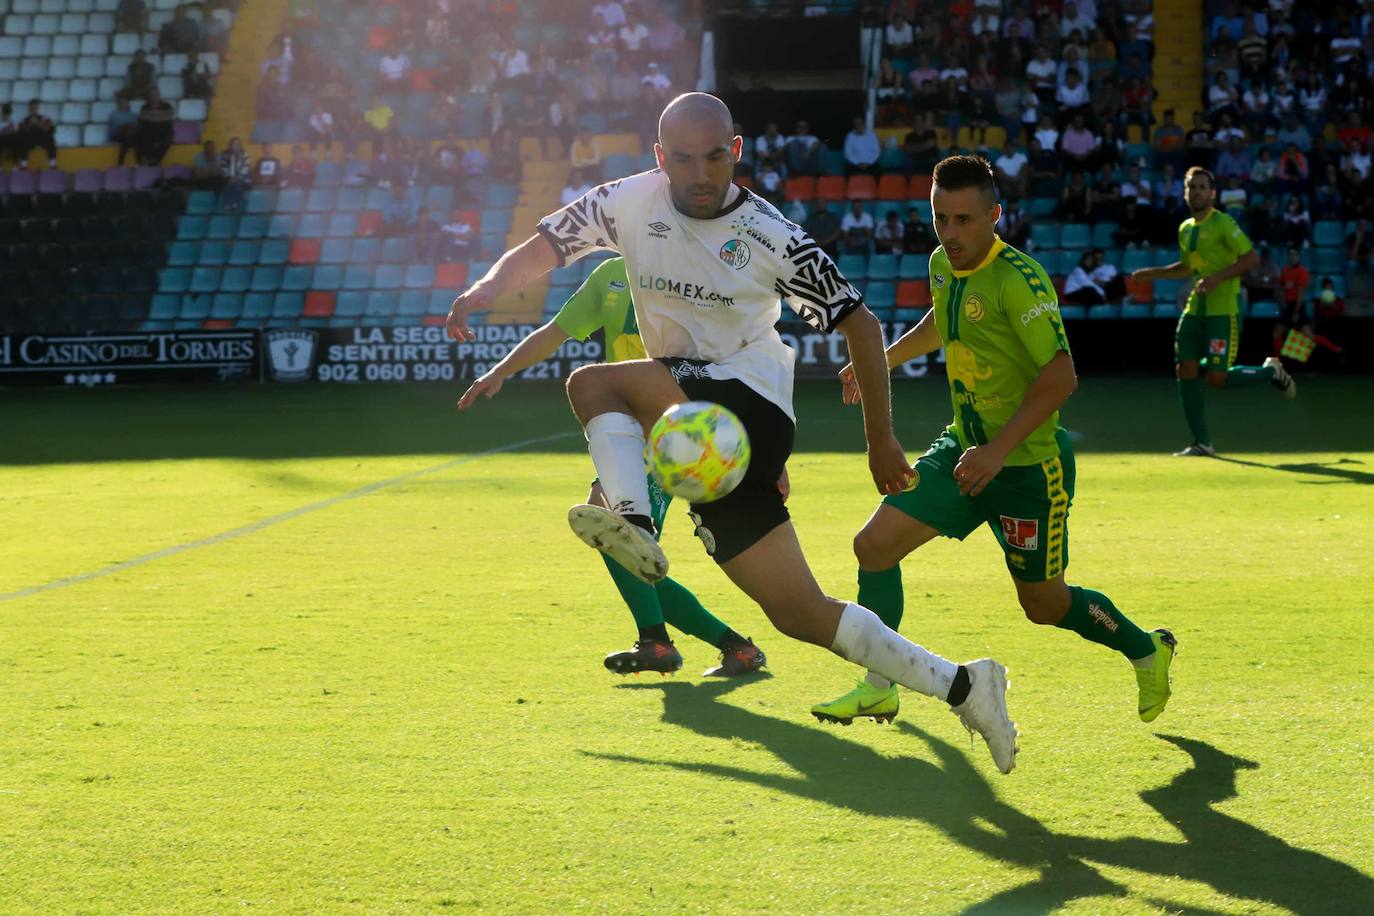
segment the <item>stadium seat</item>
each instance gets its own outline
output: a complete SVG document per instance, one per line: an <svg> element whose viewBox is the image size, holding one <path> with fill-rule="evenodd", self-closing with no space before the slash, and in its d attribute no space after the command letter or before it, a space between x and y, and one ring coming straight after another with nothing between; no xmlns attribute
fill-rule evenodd
<svg viewBox="0 0 1374 916"><path fill-rule="evenodd" d="M289 263L294 265L313 264L318 262L321 258L321 242L317 239L295 239L290 242L290 249L288 257Z"/></svg>
<svg viewBox="0 0 1374 916"><path fill-rule="evenodd" d="M449 262L439 264L436 269L435 286L462 290L467 284L468 264L460 262Z"/></svg>
<svg viewBox="0 0 1374 916"><path fill-rule="evenodd" d="M344 264L356 259L351 258L351 248L357 241L345 238L329 238L324 241L322 246L318 245L318 240L297 240L297 245L304 241L313 241L316 245L316 259L319 263L332 264Z"/></svg>
<svg viewBox="0 0 1374 916"><path fill-rule="evenodd" d="M434 286L436 277L436 270L433 265L425 264L411 264L406 267L403 284L407 290L426 290Z"/></svg>
<svg viewBox="0 0 1374 916"><path fill-rule="evenodd" d="M1128 273L1125 279L1125 288L1132 303L1148 305L1154 301L1153 281L1132 278Z"/></svg>
<svg viewBox="0 0 1374 916"><path fill-rule="evenodd" d="M293 215L282 213L274 213L268 218L267 231L267 238L276 238L289 239L296 235L296 220Z"/></svg>
<svg viewBox="0 0 1374 916"><path fill-rule="evenodd" d="M312 213L321 213L333 211L337 192L329 188L314 187L307 192L305 209Z"/></svg>
<svg viewBox="0 0 1374 916"><path fill-rule="evenodd" d="M296 316L308 318L318 318L329 317L333 315L337 298L335 292L314 290L305 294L302 304L295 313ZM274 309L280 306L274 303Z"/></svg>
<svg viewBox="0 0 1374 916"><path fill-rule="evenodd" d="M1111 319L1118 319L1122 317L1120 306L1108 303L1109 304L1101 304L1092 306L1088 311L1088 318L1096 320Z"/></svg>
<svg viewBox="0 0 1374 916"><path fill-rule="evenodd" d="M876 281L868 283L864 293L865 302L872 309L886 310L895 306L897 293L896 284L888 281Z"/></svg>
<svg viewBox="0 0 1374 916"><path fill-rule="evenodd" d="M261 214L247 214L240 218L236 234L237 238L241 239L254 240L266 237L269 227L269 218Z"/></svg>
<svg viewBox="0 0 1374 916"><path fill-rule="evenodd" d="M339 189L335 203L335 209L340 212L355 213L363 209L367 194L364 188L346 187Z"/></svg>
<svg viewBox="0 0 1374 916"><path fill-rule="evenodd" d="M1121 317L1128 319L1139 319L1151 317L1151 305L1128 301L1121 308Z"/></svg>
<svg viewBox="0 0 1374 916"><path fill-rule="evenodd" d="M425 314L430 294L428 287L421 289L407 289L401 293L398 301L397 316L417 318Z"/></svg>
<svg viewBox="0 0 1374 916"><path fill-rule="evenodd" d="M254 266L257 262L260 246L256 241L244 240L238 240L231 244L228 257L228 264L238 266Z"/></svg>
<svg viewBox="0 0 1374 916"><path fill-rule="evenodd" d="M1062 225L1062 232L1060 242L1060 246L1066 249L1079 250L1090 248L1092 243L1092 228L1083 224L1070 223ZM1033 237L1036 226L1032 226L1032 233Z"/></svg>
<svg viewBox="0 0 1374 916"><path fill-rule="evenodd" d="M335 238L352 238L357 233L357 217L355 213L347 212L331 214L327 230L328 237Z"/></svg>
<svg viewBox="0 0 1374 916"><path fill-rule="evenodd" d="M816 199L835 202L846 200L847 182L843 177L826 175L817 180L815 194Z"/></svg>
<svg viewBox="0 0 1374 916"><path fill-rule="evenodd" d="M193 266L196 262L198 251L198 247L195 243L187 241L174 241L169 248L167 265L178 267L186 267Z"/></svg>
<svg viewBox="0 0 1374 916"><path fill-rule="evenodd" d="M275 265L256 266L253 270L249 284L249 289L256 292L272 292L280 288L283 277L283 268Z"/></svg>
<svg viewBox="0 0 1374 916"><path fill-rule="evenodd" d="M882 200L897 201L905 201L908 196L908 181L904 176L895 174L884 174L879 178L877 188L877 197Z"/></svg>
<svg viewBox="0 0 1374 916"><path fill-rule="evenodd" d="M244 295L240 293L221 292L214 295L209 314L210 318L220 320L232 320L240 317L244 307Z"/></svg>
<svg viewBox="0 0 1374 916"><path fill-rule="evenodd" d="M921 200L928 204L933 184L933 178L929 175L913 175L909 180L907 198L914 200Z"/></svg>
<svg viewBox="0 0 1374 916"><path fill-rule="evenodd" d="M392 264L384 263L376 267L371 286L376 289L387 290L397 290L401 288L404 282L405 268L399 264Z"/></svg>
<svg viewBox="0 0 1374 916"><path fill-rule="evenodd" d="M929 283L925 280L904 280L898 283L895 304L901 308L926 308L930 306L932 301Z"/></svg>
<svg viewBox="0 0 1374 916"><path fill-rule="evenodd" d="M787 179L784 188L784 196L786 200L810 201L816 197L816 179L809 177L797 177Z"/></svg>
<svg viewBox="0 0 1374 916"><path fill-rule="evenodd" d="M384 222L382 213L375 210L365 210L358 215L357 234L361 236L368 236L375 235L380 229Z"/></svg>
<svg viewBox="0 0 1374 916"><path fill-rule="evenodd" d="M1111 249L1115 244L1114 234L1119 228L1119 224L1112 222L1098 222L1092 226L1092 247L1103 249Z"/></svg>
<svg viewBox="0 0 1374 916"><path fill-rule="evenodd" d="M246 292L250 287L252 272L251 268L230 266L225 268L221 277L219 289L228 292Z"/></svg>
<svg viewBox="0 0 1374 916"><path fill-rule="evenodd" d="M199 253L197 262L198 266L210 266L221 267L227 265L230 252L230 242L215 240L206 240L199 243Z"/></svg>
<svg viewBox="0 0 1374 916"><path fill-rule="evenodd" d="M1152 316L1155 318L1162 318L1176 320L1179 316L1181 311L1178 305L1174 303L1162 303L1156 302L1152 309Z"/></svg>
<svg viewBox="0 0 1374 916"><path fill-rule="evenodd" d="M1077 320L1086 318L1087 312L1085 307L1078 305L1062 304L1060 307L1060 314L1063 319L1068 320Z"/></svg>
<svg viewBox="0 0 1374 916"><path fill-rule="evenodd" d="M319 265L315 268L311 284L314 288L324 290L337 290L343 287L344 268L338 265ZM367 268L362 268L365 272Z"/></svg>
<svg viewBox="0 0 1374 916"><path fill-rule="evenodd" d="M322 213L305 213L300 216L299 223L295 233L301 238L319 239L325 237L327 225L326 218Z"/></svg>
<svg viewBox="0 0 1374 916"><path fill-rule="evenodd" d="M239 316L240 320L258 321L271 317L273 310L273 294L249 292L243 296L241 312ZM277 296L299 295L288 293L277 293Z"/></svg>
<svg viewBox="0 0 1374 916"><path fill-rule="evenodd" d="M898 260L896 256L889 254L875 254L867 261L867 277L871 280L896 280L898 273Z"/></svg>
<svg viewBox="0 0 1374 916"><path fill-rule="evenodd" d="M258 263L265 265L285 265L288 261L290 250L290 243L283 239L269 239L261 243Z"/></svg>
<svg viewBox="0 0 1374 916"><path fill-rule="evenodd" d="M1280 307L1277 302L1269 301L1260 301L1250 304L1249 316L1253 318L1268 319L1277 319L1280 314Z"/></svg>
<svg viewBox="0 0 1374 916"><path fill-rule="evenodd" d="M379 260L382 244L378 238L364 237L351 240L349 260L351 263L366 264L373 264Z"/></svg>
<svg viewBox="0 0 1374 916"><path fill-rule="evenodd" d="M178 313L179 319L199 322L209 318L213 301L211 291L201 291L183 296Z"/></svg>
<svg viewBox="0 0 1374 916"><path fill-rule="evenodd" d="M847 181L845 197L850 200L874 200L877 195L877 182L873 176L865 174L858 174L850 177Z"/></svg>
<svg viewBox="0 0 1374 916"><path fill-rule="evenodd" d="M409 245L408 240L401 238L388 238L381 243L380 253L377 259L386 264L398 264L405 263L409 258Z"/></svg>
<svg viewBox="0 0 1374 916"><path fill-rule="evenodd" d="M340 288L347 290L362 290L371 288L373 281L373 270L368 266L364 265L350 264L343 271ZM321 270L328 269L322 266Z"/></svg>
<svg viewBox="0 0 1374 916"><path fill-rule="evenodd" d="M255 188L248 191L244 209L248 214L264 214L273 212L276 208L276 192L270 189Z"/></svg>
<svg viewBox="0 0 1374 916"><path fill-rule="evenodd" d="M362 317L366 309L368 293L360 289L346 289L338 293L335 303L334 313L335 317L354 318Z"/></svg>
<svg viewBox="0 0 1374 916"><path fill-rule="evenodd" d="M929 275L929 261L927 257L918 253L909 253L900 257L898 275L900 280L926 280Z"/></svg>
<svg viewBox="0 0 1374 916"><path fill-rule="evenodd" d="M222 269L218 267L197 267L193 270L187 290L193 293L212 293L221 289Z"/></svg>
<svg viewBox="0 0 1374 916"><path fill-rule="evenodd" d="M1031 242L1036 253L1046 249L1060 248L1060 227L1056 224L1044 222L1034 222L1031 227Z"/></svg>
<svg viewBox="0 0 1374 916"><path fill-rule="evenodd" d="M839 257L837 266L843 276L850 281L861 281L867 277L867 260L863 255L845 254Z"/></svg>
<svg viewBox="0 0 1374 916"><path fill-rule="evenodd" d="M399 294L391 290L375 289L368 295L364 311L364 315L369 318L389 318L396 314Z"/></svg>
<svg viewBox="0 0 1374 916"><path fill-rule="evenodd" d="M179 294L184 293L190 288L191 280L191 269L179 267L164 268L159 277L158 292L166 294Z"/></svg>

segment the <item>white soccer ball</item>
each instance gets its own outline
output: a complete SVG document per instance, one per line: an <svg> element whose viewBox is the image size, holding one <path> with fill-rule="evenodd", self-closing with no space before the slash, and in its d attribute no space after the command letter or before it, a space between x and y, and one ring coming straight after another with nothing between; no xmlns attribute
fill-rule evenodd
<svg viewBox="0 0 1374 916"><path fill-rule="evenodd" d="M748 435L742 423L733 412L714 402L692 401L670 407L652 427L647 445L648 461L653 477L672 495L696 503L714 502L730 493L744 477L748 467L751 451Z"/></svg>

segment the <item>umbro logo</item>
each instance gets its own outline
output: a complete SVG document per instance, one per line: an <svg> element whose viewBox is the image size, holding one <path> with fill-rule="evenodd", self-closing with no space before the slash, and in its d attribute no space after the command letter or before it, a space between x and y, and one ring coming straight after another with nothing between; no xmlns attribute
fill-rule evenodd
<svg viewBox="0 0 1374 916"><path fill-rule="evenodd" d="M670 231L672 227L661 221L656 221L647 225L651 231L650 236L656 238L667 239L666 233Z"/></svg>

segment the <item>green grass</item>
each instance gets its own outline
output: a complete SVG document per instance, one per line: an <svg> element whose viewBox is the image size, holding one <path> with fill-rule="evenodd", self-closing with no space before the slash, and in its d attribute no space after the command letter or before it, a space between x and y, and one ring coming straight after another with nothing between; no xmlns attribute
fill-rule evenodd
<svg viewBox="0 0 1374 916"><path fill-rule="evenodd" d="M0 394L0 596L70 578L325 502L274 524L65 586L0 601L0 912L370 912L765 911L802 913L1107 912L1358 912L1374 900L1374 650L1369 615L1374 589L1374 425L1367 421L1374 381L1307 379L1295 405L1258 390L1211 398L1214 435L1229 461L1172 460L1185 435L1168 380L1086 380L1065 419L1080 438L1070 578L1103 590L1144 626L1171 626L1182 640L1172 705L1151 727L1137 721L1130 668L1103 648L1023 620L991 535L931 544L905 564L908 635L955 659L995 654L1013 671L1012 709L1024 732L1018 771L1003 778L940 704L907 692L897 726L820 727L806 709L847 689L857 671L826 652L781 638L705 558L676 506L664 540L677 578L767 651L773 676L735 684L700 679L715 652L684 637L684 674L620 681L599 660L634 637L600 563L568 534L561 516L585 491L592 467L556 388L516 385L469 416L450 412L455 389L286 387ZM875 506L857 415L839 409L835 385L801 385L792 511L814 569L831 594L853 597L852 536ZM950 409L942 386L929 380L897 386L899 433L914 454L931 439ZM483 451L561 432L568 436L497 454ZM409 473L403 480L338 502L333 498Z"/></svg>

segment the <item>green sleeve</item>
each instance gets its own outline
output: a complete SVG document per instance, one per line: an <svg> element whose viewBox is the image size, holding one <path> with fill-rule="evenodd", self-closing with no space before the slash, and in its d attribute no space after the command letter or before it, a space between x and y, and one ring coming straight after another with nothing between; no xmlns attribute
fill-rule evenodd
<svg viewBox="0 0 1374 916"><path fill-rule="evenodd" d="M616 258L605 261L594 270L571 297L563 305L554 318L554 323L571 337L580 340L586 339L604 324L602 307L608 283L618 269L623 275L623 267L611 267L612 263L623 264L623 259Z"/></svg>
<svg viewBox="0 0 1374 916"><path fill-rule="evenodd" d="M1238 258L1253 250L1253 243L1234 220L1227 214L1226 241L1227 246Z"/></svg>
<svg viewBox="0 0 1374 916"><path fill-rule="evenodd" d="M1038 262L1034 262L1033 276L1027 276L1015 270L1007 271L1003 286L1003 302L1013 332L1038 367L1045 367L1060 351L1071 352L1060 316L1056 289L1043 267Z"/></svg>

